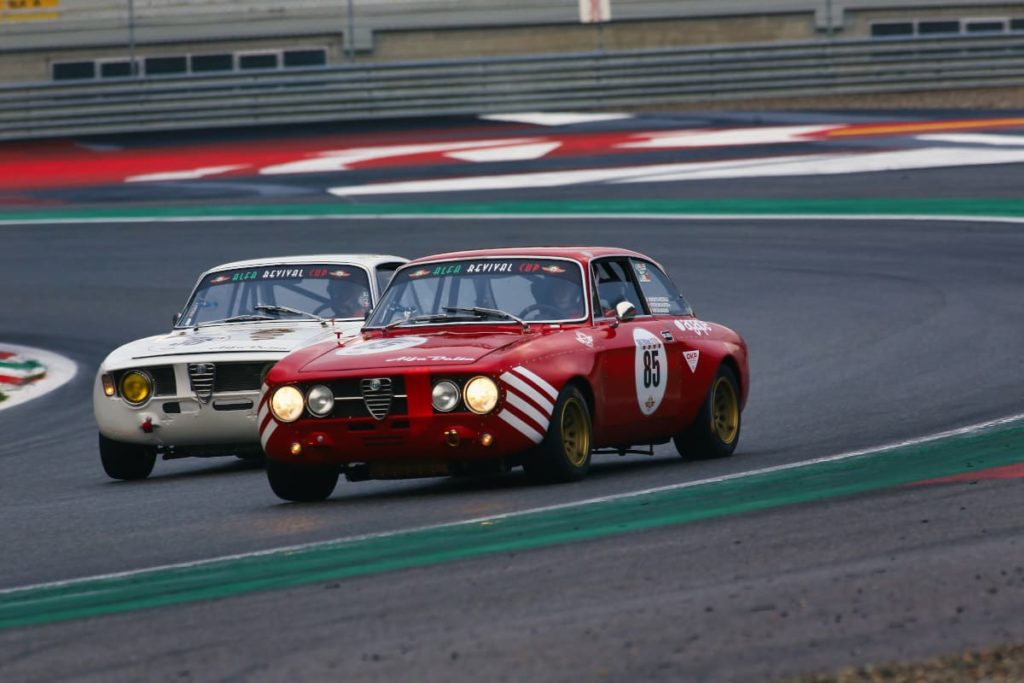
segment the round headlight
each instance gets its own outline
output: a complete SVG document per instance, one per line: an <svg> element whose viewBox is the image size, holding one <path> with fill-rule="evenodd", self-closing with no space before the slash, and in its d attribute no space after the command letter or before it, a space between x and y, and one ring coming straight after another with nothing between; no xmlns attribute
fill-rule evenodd
<svg viewBox="0 0 1024 683"><path fill-rule="evenodd" d="M478 376L473 378L465 385L463 398L468 408L476 414L486 414L493 410L497 403L499 394L497 384L487 376Z"/></svg>
<svg viewBox="0 0 1024 683"><path fill-rule="evenodd" d="M298 419L302 415L304 404L303 394L293 386L283 386L275 390L270 401L270 408L275 418L282 422L292 422Z"/></svg>
<svg viewBox="0 0 1024 683"><path fill-rule="evenodd" d="M332 391L327 387L323 385L315 385L308 390L306 397L306 404L309 411L315 416L320 417L324 417L330 414L334 406L334 397Z"/></svg>
<svg viewBox="0 0 1024 683"><path fill-rule="evenodd" d="M140 405L146 402L150 398L153 388L153 382L150 376L146 372L139 370L132 370L124 374L121 378L119 385L119 390L122 397L126 402L132 405Z"/></svg>
<svg viewBox="0 0 1024 683"><path fill-rule="evenodd" d="M435 384L432 391L432 403L434 408L440 412L450 412L456 408L459 400L459 389L456 384L448 380L443 380Z"/></svg>

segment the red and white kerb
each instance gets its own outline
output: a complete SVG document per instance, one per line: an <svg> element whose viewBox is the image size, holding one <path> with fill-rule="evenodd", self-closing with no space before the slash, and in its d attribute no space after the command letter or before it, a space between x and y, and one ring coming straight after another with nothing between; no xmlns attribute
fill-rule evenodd
<svg viewBox="0 0 1024 683"><path fill-rule="evenodd" d="M553 386L533 372L521 366L517 366L499 376L505 388L505 405L497 416L522 434L535 444L539 444L543 439L548 427L558 393Z"/></svg>

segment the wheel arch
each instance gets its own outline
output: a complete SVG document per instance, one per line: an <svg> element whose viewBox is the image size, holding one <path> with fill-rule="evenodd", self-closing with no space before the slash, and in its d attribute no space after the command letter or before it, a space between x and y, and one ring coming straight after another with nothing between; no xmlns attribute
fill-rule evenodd
<svg viewBox="0 0 1024 683"><path fill-rule="evenodd" d="M722 360L720 364L729 368L733 373L739 385L741 400L741 406L745 402L747 394L747 388L744 384L744 378L740 370L739 364L733 355L726 355Z"/></svg>

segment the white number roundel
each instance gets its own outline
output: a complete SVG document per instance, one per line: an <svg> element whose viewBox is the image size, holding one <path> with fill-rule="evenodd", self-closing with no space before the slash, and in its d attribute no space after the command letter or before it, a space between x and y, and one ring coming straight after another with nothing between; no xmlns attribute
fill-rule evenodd
<svg viewBox="0 0 1024 683"><path fill-rule="evenodd" d="M664 396L668 375L668 362L663 341L644 328L634 328L633 333L635 348L635 382L637 398L640 410L645 415L651 415L658 409Z"/></svg>

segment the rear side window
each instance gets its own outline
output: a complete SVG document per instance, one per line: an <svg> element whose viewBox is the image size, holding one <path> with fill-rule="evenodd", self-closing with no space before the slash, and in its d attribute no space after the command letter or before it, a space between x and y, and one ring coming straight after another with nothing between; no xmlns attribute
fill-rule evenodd
<svg viewBox="0 0 1024 683"><path fill-rule="evenodd" d="M622 301L628 301L633 304L636 309L637 315L643 315L646 309L642 302L642 298L628 272L629 266L627 259L595 261L592 266L598 298L594 306L594 318L605 317L615 317L615 306Z"/></svg>
<svg viewBox="0 0 1024 683"><path fill-rule="evenodd" d="M404 263L398 262L394 263L385 263L377 266L377 274L378 292L383 293L396 271Z"/></svg>
<svg viewBox="0 0 1024 683"><path fill-rule="evenodd" d="M692 315L692 310L673 283L657 266L650 262L634 259L631 262L638 283L648 304L648 308L653 315L674 315L681 316Z"/></svg>

